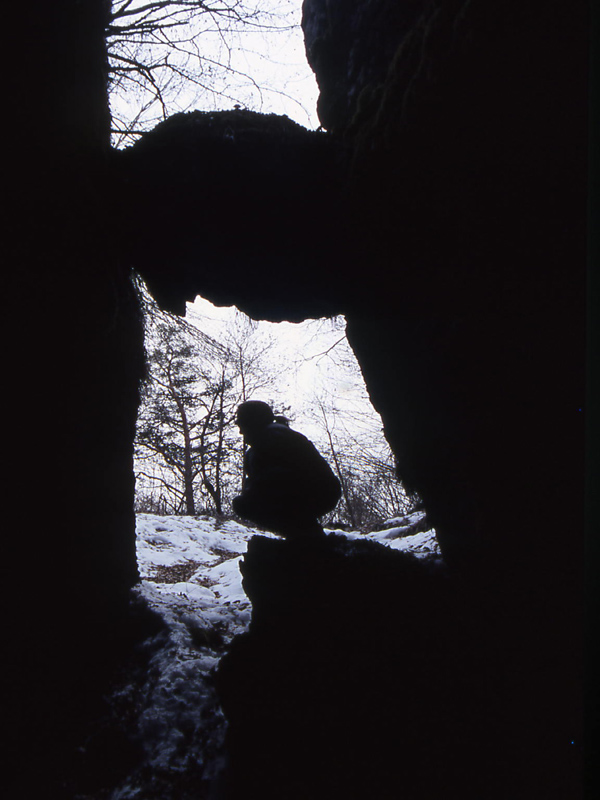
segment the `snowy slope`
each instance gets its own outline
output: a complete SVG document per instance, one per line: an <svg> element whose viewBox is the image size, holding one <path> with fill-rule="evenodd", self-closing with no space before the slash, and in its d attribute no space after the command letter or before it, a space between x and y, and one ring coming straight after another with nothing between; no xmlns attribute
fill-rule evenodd
<svg viewBox="0 0 600 800"><path fill-rule="evenodd" d="M271 534L230 521L219 522L211 517L182 517L139 514L137 518L137 555L142 580L136 591L163 620L166 629L144 644L150 660L143 676L118 688L114 700L122 704L124 696L137 709L134 736L142 753L139 763L120 786L110 788L110 800L130 800L158 796L165 800L187 796L183 787L213 781L220 765L220 754L226 727L213 684L214 670L232 637L247 630L251 614L251 605L243 590L239 565L251 537L257 534L278 538ZM393 548L412 552L419 557L437 557L439 552L433 531L406 536L419 519L390 520L390 526L365 537ZM351 539L362 538L361 534L335 531Z"/></svg>
<svg viewBox="0 0 600 800"><path fill-rule="evenodd" d="M216 627L221 630L226 640L245 629L250 617L250 603L242 588L239 564L250 538L258 533L268 536L272 535L242 525L233 521L226 521L220 524L213 517L198 518L141 514L137 518L137 556L142 581L139 591L156 610L174 627L191 614L197 615L196 626Z"/></svg>
<svg viewBox="0 0 600 800"><path fill-rule="evenodd" d="M226 641L245 628L249 620L251 607L242 587L239 563L246 550L249 539L256 534L276 538L273 534L243 525L232 520L220 522L211 517L160 516L140 513L137 518L137 553L142 582L139 590L152 606L173 624L185 614L196 614L201 624L221 626ZM381 543L394 549L412 553L419 558L440 556L434 530L409 534L424 517L424 512L416 512L406 517L390 520L381 530L365 535L359 533L335 531L351 539L363 538Z"/></svg>

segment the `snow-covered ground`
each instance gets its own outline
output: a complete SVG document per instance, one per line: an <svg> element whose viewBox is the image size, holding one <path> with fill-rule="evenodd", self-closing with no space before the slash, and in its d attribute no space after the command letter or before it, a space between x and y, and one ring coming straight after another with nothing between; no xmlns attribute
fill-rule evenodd
<svg viewBox="0 0 600 800"><path fill-rule="evenodd" d="M246 627L251 605L242 588L239 563L246 550L249 539L258 534L275 538L280 538L273 534L243 525L232 520L220 522L212 517L161 516L150 514L138 514L137 519L137 553L142 582L140 591L152 606L168 619L176 618L184 607L196 614L209 625L226 622L231 628L227 634L228 638ZM440 556L434 530L410 534L425 517L424 512L415 512L407 516L390 520L383 524L382 529L365 535L361 533L334 531L351 539L365 539L382 543L394 549L413 553L416 557L431 557Z"/></svg>
<svg viewBox="0 0 600 800"><path fill-rule="evenodd" d="M239 565L251 537L257 534L278 537L233 521L219 521L211 517L186 517L139 514L137 518L137 556L142 581L136 590L163 620L167 629L146 644L151 659L140 685L121 686L117 694L130 696L138 711L136 718L136 738L143 752L143 763L123 784L112 791L111 800L132 800L159 794L165 800L177 796L177 781L190 774L211 781L219 766L219 753L227 725L218 703L212 677L221 656L234 636L247 630L251 614L251 605L243 590ZM424 512L416 512L406 517L389 520L380 530L364 536L394 549L408 551L421 558L434 558L440 555L433 530L411 534L412 529L423 527ZM363 538L363 534L335 531L351 539Z"/></svg>

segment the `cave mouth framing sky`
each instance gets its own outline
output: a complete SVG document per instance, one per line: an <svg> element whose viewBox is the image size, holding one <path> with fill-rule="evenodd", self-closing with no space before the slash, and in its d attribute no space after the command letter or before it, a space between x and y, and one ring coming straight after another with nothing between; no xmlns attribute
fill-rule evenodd
<svg viewBox="0 0 600 800"><path fill-rule="evenodd" d="M383 437L383 425L380 417L371 404L360 368L345 335L345 321L342 316L331 320L307 320L302 323L258 321L256 330L275 340L275 344L269 352L266 367L270 367L275 379L272 386L257 399L267 400L271 396L277 399L282 407L290 407L293 424L310 437L323 441L323 426L314 410L321 404L331 410L333 427L338 426L357 436L381 437L381 450L387 452L388 446ZM186 317L188 321L218 341L239 312L235 307L218 307L198 296L193 303L188 303Z"/></svg>
<svg viewBox="0 0 600 800"><path fill-rule="evenodd" d="M276 15L278 30L252 30L244 25L226 41L207 26L199 26L196 41L202 44L202 53L219 61L228 60L235 72L252 79L232 80L226 93L212 92L199 93L191 84L188 91L181 91L167 109L169 115L182 111L201 110L227 110L235 106L230 96L234 94L242 106L253 111L282 114L309 129L316 129L319 125L316 108L319 91L314 75L306 59L303 31L300 25L302 13L302 0L243 0L244 6L261 8ZM278 387L282 403L293 405L299 423L310 430L315 425L307 411L316 396L335 395L337 404L368 420L368 427L381 428L380 417L371 406L359 366L352 354L342 329L343 347L347 355L343 368L336 364L334 359L316 357L315 353L327 350L340 335L340 325L316 331L310 324L264 323L260 325L277 337L275 360L285 360L287 367L281 376ZM236 313L235 308L217 308L199 296L194 304L188 304L188 320L219 339L220 330ZM111 109L120 119L132 122L139 111L140 96L112 92ZM159 121L148 116L144 123L147 130ZM129 7L145 5L146 0L134 0ZM133 143L130 139L114 143L119 146ZM125 0L114 0L116 5Z"/></svg>

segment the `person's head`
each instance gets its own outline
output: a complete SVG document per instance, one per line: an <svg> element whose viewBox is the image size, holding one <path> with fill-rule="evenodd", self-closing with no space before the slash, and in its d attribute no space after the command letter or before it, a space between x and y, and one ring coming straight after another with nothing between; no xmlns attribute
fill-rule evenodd
<svg viewBox="0 0 600 800"><path fill-rule="evenodd" d="M244 437L250 442L255 435L274 421L274 412L266 402L250 400L242 403L238 407L236 415L236 423Z"/></svg>

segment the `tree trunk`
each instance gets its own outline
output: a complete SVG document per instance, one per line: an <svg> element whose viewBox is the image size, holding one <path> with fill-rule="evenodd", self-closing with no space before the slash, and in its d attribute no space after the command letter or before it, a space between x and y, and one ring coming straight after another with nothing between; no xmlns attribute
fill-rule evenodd
<svg viewBox="0 0 600 800"><path fill-rule="evenodd" d="M324 409L321 407L324 421L336 472L340 482L343 496L350 522L353 528L357 528L357 523L356 518L352 504L350 500L347 483L340 463L339 462Z"/></svg>
<svg viewBox="0 0 600 800"><path fill-rule="evenodd" d="M222 381L220 389L220 400L219 415L218 440L215 464L215 505L217 509L217 513L222 514L222 497L221 474L221 469L224 452L224 428L225 424L223 411L224 407L225 381L225 375L223 371L222 377Z"/></svg>
<svg viewBox="0 0 600 800"><path fill-rule="evenodd" d="M194 476L193 466L191 454L191 443L188 422L183 410L184 434L184 483L186 513L193 516L196 512L195 507L193 482Z"/></svg>
<svg viewBox="0 0 600 800"><path fill-rule="evenodd" d="M176 403L181 417L184 442L184 467L183 471L184 491L186 514L192 516L196 514L193 483L194 475L191 438L189 425L184 405L180 397L174 392Z"/></svg>

